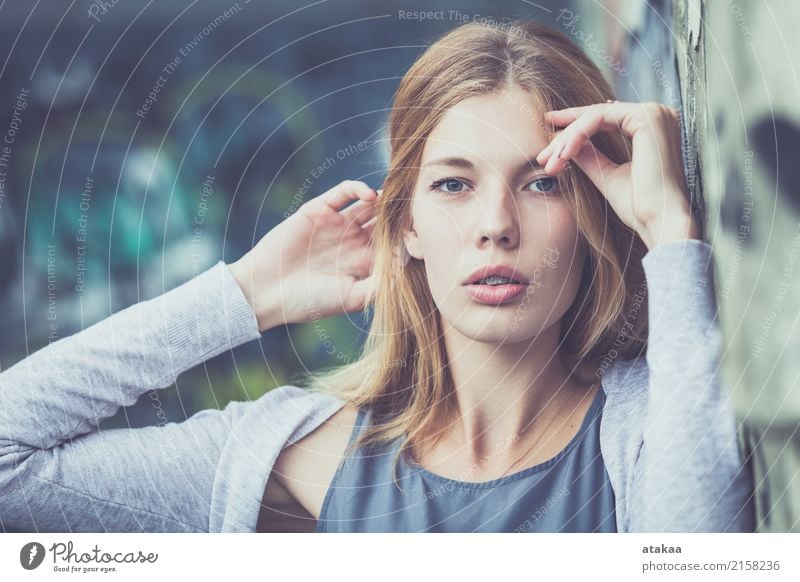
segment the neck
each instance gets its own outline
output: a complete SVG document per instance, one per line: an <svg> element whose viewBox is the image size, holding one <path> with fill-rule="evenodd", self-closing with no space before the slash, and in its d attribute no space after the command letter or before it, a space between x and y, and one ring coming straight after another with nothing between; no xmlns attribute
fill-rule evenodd
<svg viewBox="0 0 800 582"><path fill-rule="evenodd" d="M513 451L531 435L540 433L546 424L561 411L569 414L592 386L576 380L557 352L560 325L552 325L531 341L501 344L475 341L450 328L444 334L450 369L455 384L458 415L448 429L446 438L461 447L474 459L485 459L495 451Z"/></svg>

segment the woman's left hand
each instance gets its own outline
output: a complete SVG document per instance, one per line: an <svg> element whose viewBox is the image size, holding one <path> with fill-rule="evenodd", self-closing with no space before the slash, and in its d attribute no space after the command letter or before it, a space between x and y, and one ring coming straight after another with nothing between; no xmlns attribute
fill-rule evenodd
<svg viewBox="0 0 800 582"><path fill-rule="evenodd" d="M621 220L637 232L649 249L668 242L700 237L689 204L681 154L681 136L678 110L656 103L608 102L545 112L545 120L558 127L566 126L536 158L548 174L556 174L565 168L567 160L572 160L592 181L606 198ZM618 165L600 152L589 139L594 133L620 131L632 139L633 149L630 162Z"/></svg>

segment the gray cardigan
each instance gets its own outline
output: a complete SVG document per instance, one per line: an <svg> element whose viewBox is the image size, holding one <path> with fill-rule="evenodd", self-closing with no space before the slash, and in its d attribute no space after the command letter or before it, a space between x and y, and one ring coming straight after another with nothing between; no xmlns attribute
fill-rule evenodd
<svg viewBox="0 0 800 582"><path fill-rule="evenodd" d="M254 314L225 264L221 262L194 278L156 298L133 305L80 332L50 344L0 374L0 531L160 532L254 532L267 479L280 450L311 432L344 404L341 400L289 385L281 386L252 401L231 401L223 410L202 410L183 422L133 429L98 430L98 424L146 392L172 385L180 373L232 347L260 337ZM616 358L601 379L606 398L601 424L601 449L615 495L617 531L686 532L754 531L753 478L749 464L744 464L738 447L735 418L719 374L721 338L710 280L711 248L705 241L685 240L655 247L643 259L649 294L650 333L647 355L634 361Z"/></svg>

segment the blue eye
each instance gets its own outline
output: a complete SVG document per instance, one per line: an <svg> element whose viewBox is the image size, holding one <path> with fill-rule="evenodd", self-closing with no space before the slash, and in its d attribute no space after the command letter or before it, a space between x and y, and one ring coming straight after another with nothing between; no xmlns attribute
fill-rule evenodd
<svg viewBox="0 0 800 582"><path fill-rule="evenodd" d="M462 189L451 189L451 186L456 188L465 186L464 182L458 179L450 177L441 179L434 182L430 185L430 190L438 191L447 194L456 194L462 192ZM444 185L444 189L439 188Z"/></svg>
<svg viewBox="0 0 800 582"><path fill-rule="evenodd" d="M540 189L535 190L543 193L548 193L554 191L558 189L558 185L557 181L555 177L547 176L543 176L532 181L528 184L540 184Z"/></svg>
<svg viewBox="0 0 800 582"><path fill-rule="evenodd" d="M452 177L448 177L437 180L430 184L429 189L447 195L454 195L464 192L468 186L463 180ZM534 185L539 185L532 190L544 194L549 194L558 190L558 183L556 178L551 176L543 176L528 183L527 186Z"/></svg>

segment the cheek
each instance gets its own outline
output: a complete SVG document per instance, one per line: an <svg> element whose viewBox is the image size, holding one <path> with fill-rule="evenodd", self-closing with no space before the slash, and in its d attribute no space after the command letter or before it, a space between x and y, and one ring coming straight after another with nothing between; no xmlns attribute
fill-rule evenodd
<svg viewBox="0 0 800 582"><path fill-rule="evenodd" d="M558 306L557 312L565 312L574 301L581 282L585 260L585 249L578 239L577 230L574 235L559 241L558 252L550 253L558 256L556 269L553 274L553 281L558 287L552 291L557 295L554 302Z"/></svg>
<svg viewBox="0 0 800 582"><path fill-rule="evenodd" d="M435 262L443 261L452 256L454 249L464 249L465 233L456 216L436 204L429 203L419 208L420 211L414 214L414 222L415 230L418 236L420 249L427 260Z"/></svg>
<svg viewBox="0 0 800 582"><path fill-rule="evenodd" d="M463 268L462 259L465 246L463 229L452 215L435 203L416 207L413 214L414 228L417 235L417 248L423 259L429 286L432 294L438 304L447 302L458 285L459 275Z"/></svg>
<svg viewBox="0 0 800 582"><path fill-rule="evenodd" d="M567 263L581 240L579 230L576 222L568 207L564 203L557 202L530 208L530 212L524 218L522 233L522 247L539 255L552 255L554 249L558 253L560 261L566 258ZM550 249L547 253L543 250Z"/></svg>
<svg viewBox="0 0 800 582"><path fill-rule="evenodd" d="M534 276L544 287L540 289L545 292L548 299L547 303L563 307L564 303L569 304L579 286L584 260L584 250L577 223L567 207L561 205L551 207L551 212L539 213L537 218L530 220L526 229L527 247L535 250L536 258L534 262Z"/></svg>
<svg viewBox="0 0 800 582"><path fill-rule="evenodd" d="M555 245L560 245L577 237L578 231L577 223L569 207L563 200L555 199L542 204L534 205L528 208L529 212L527 222L532 228L527 229L541 240L548 240Z"/></svg>

